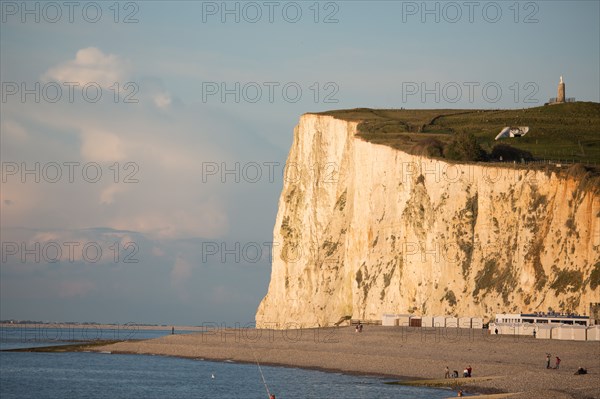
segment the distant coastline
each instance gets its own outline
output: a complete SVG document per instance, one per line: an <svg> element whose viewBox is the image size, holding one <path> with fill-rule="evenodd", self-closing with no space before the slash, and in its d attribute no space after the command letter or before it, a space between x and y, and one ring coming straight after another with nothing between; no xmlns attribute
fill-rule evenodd
<svg viewBox="0 0 600 399"><path fill-rule="evenodd" d="M91 327L101 329L113 330L118 328L123 329L154 330L170 330L174 327L176 331L202 331L207 328L202 326L156 325L130 323L117 324L97 323L91 322L87 323L69 322L36 322L10 323L4 322L0 324L0 328L69 328L82 329Z"/></svg>

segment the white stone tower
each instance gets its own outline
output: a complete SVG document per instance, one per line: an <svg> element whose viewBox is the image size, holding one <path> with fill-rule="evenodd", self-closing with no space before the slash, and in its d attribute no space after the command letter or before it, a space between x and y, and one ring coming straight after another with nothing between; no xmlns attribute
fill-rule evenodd
<svg viewBox="0 0 600 399"><path fill-rule="evenodd" d="M565 84L561 75L560 77L560 81L558 87L558 93L556 101L558 103L564 103L565 101Z"/></svg>

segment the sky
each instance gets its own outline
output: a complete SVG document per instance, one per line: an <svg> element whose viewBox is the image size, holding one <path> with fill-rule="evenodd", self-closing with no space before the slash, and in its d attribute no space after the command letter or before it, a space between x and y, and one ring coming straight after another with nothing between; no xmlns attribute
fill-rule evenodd
<svg viewBox="0 0 600 399"><path fill-rule="evenodd" d="M294 183L284 169L296 124L303 113L358 107L385 108L523 108L543 105L556 91L560 75L564 77L567 96L582 101L600 102L600 1L474 1L470 2L352 1L223 1L40 2L4 1L0 3L0 79L2 83L0 111L0 155L2 166L0 198L0 319L198 325L205 323L250 324L269 284L274 223L283 182Z"/></svg>

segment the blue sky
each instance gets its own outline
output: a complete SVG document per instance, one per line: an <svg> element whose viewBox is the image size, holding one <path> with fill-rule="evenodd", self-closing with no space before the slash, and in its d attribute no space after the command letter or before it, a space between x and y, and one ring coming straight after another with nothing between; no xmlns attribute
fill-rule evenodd
<svg viewBox="0 0 600 399"><path fill-rule="evenodd" d="M600 3L596 1L449 2L355 1L329 2L144 2L76 2L71 16L63 2L3 2L0 30L2 189L0 193L2 260L0 267L0 319L186 324L251 322L268 285L273 228L285 162L299 116L307 112L351 107L412 108L519 108L541 105L555 95L559 76L564 75L568 97L600 102Z"/></svg>

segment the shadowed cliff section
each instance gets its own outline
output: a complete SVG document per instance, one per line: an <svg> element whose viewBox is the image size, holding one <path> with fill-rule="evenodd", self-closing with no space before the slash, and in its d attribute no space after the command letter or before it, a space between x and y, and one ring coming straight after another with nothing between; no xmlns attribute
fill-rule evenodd
<svg viewBox="0 0 600 399"><path fill-rule="evenodd" d="M462 163L412 154L395 145L366 141L360 129L364 127L363 113L372 114L372 110L353 110L358 116L340 118L339 114L351 111L334 111L335 116L320 114L304 114L294 132L294 141L287 161L303 172L285 180L274 229L273 262L269 289L256 314L257 327L322 326L332 325L344 317L365 320L380 320L382 313L440 314L491 317L498 312L560 311L586 313L590 303L600 301L600 289L597 281L600 271L600 188L593 168L576 165L569 168L507 163ZM415 117L404 124L410 129L447 118L466 117L463 111L428 111L427 117L418 114L426 111L413 111Z"/></svg>

